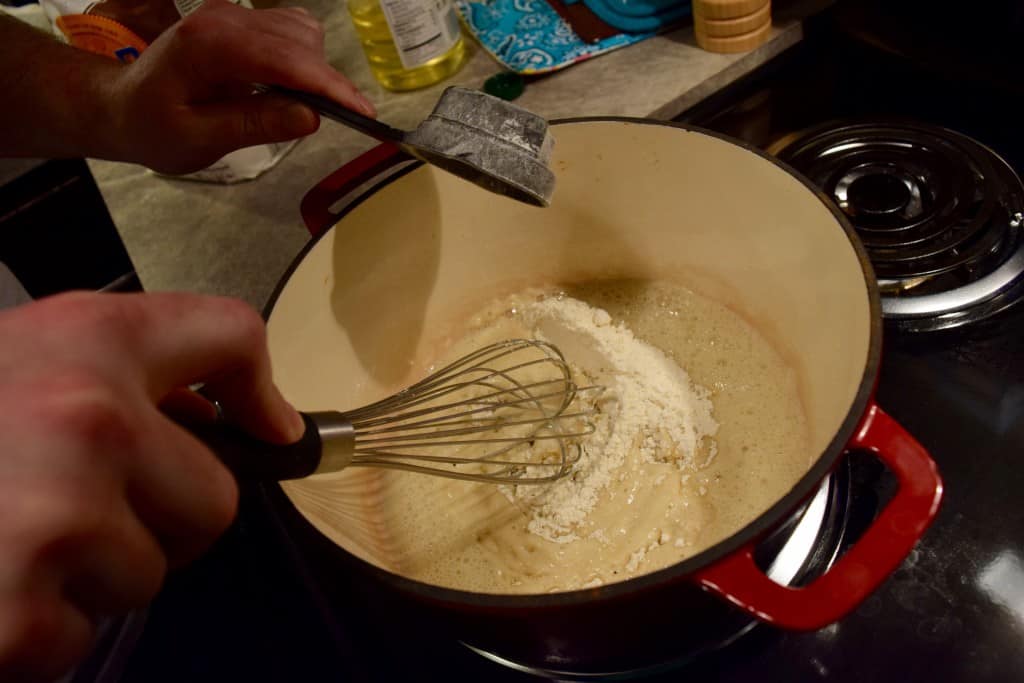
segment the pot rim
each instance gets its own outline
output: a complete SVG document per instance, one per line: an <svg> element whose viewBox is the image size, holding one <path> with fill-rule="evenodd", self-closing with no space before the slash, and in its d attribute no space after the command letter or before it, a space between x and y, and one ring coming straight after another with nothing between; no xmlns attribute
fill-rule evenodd
<svg viewBox="0 0 1024 683"><path fill-rule="evenodd" d="M679 122L616 116L593 116L556 119L550 122L551 126L595 122L617 122L629 124L666 126L709 136L738 146L772 163L804 185L829 211L843 230L859 262L868 294L870 319L868 353L861 381L850 408L829 444L791 490L756 518L728 537L695 555L660 570L597 587L556 593L532 594L499 594L481 593L428 584L381 568L356 556L332 542L335 548L364 569L402 591L437 603L484 608L529 609L549 609L621 598L627 595L683 580L766 535L813 494L822 480L834 469L872 400L881 358L882 330L880 295L875 275L866 251L849 220L835 204L805 176L787 164L744 141L696 126ZM373 184L340 211L334 223L310 240L297 255L276 285L263 310L262 316L268 322L278 299L294 273L311 250L349 213L382 188L423 165L423 161L413 161L408 166ZM300 512L296 511L305 524L323 536ZM294 508L294 504L282 488L280 496ZM267 484L280 489L280 483Z"/></svg>

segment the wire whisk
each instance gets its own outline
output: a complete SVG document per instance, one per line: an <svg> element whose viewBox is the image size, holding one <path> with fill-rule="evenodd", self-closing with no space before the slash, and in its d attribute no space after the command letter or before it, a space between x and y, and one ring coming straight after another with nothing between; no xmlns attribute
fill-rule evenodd
<svg viewBox="0 0 1024 683"><path fill-rule="evenodd" d="M569 364L554 345L540 340L514 339L488 345L457 360L395 395L355 410L302 413L307 426L304 437L290 446L277 446L253 439L223 424L197 433L240 478L268 480L289 479L336 471L352 466L382 467L479 482L520 485L552 482L567 475L581 456L580 440L594 431L589 410L581 410L574 402L580 393L602 391L602 386L577 387Z"/></svg>

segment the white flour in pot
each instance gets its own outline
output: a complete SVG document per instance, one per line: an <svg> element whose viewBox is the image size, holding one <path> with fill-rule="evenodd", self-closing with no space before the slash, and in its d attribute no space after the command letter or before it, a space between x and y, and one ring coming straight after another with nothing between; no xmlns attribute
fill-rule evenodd
<svg viewBox="0 0 1024 683"><path fill-rule="evenodd" d="M604 394L582 392L578 401L580 407L593 409L595 433L582 442L583 453L570 478L551 486L502 487L510 499L527 504L531 514L528 530L553 542L566 543L577 539L576 530L597 504L599 494L619 471L630 451L634 452L644 461L677 463L681 475L694 463L700 446L712 458L716 449L714 442L702 443L717 431L708 390L693 384L685 371L662 351L638 339L623 323L614 323L607 312L561 294L523 305L516 313L539 337L555 343L576 368L577 379L606 387Z"/></svg>
<svg viewBox="0 0 1024 683"><path fill-rule="evenodd" d="M446 360L501 339L528 337L548 339L561 349L581 383L607 386L604 394L584 393L580 398L600 411L593 419L597 431L583 440L585 451L570 477L542 486L493 486L397 472L382 472L380 489L366 503L396 571L425 582L476 591L499 593L546 593L597 586L667 567L717 542L746 525L787 492L806 471L811 459L795 373L753 327L726 307L671 282L597 281L559 290L532 289L493 301L454 330L446 347Z"/></svg>

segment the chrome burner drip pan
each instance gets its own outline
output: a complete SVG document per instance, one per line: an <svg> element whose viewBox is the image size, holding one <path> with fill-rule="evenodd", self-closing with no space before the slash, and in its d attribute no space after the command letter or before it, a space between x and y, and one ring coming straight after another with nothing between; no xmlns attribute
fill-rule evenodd
<svg viewBox="0 0 1024 683"><path fill-rule="evenodd" d="M809 177L846 213L866 247L879 280L884 315L905 330L918 331L950 328L988 317L1018 302L1024 295L1024 186L1009 165L991 149L964 135L936 126L904 122L856 122L826 124L778 139L768 150Z"/></svg>

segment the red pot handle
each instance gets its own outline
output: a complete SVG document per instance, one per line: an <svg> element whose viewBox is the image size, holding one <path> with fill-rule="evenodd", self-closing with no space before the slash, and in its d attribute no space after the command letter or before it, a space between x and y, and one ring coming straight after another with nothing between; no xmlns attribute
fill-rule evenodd
<svg viewBox="0 0 1024 683"><path fill-rule="evenodd" d="M377 146L341 167L321 181L304 196L300 205L301 215L310 233L315 237L336 223L340 216L338 212L332 212L331 207L340 199L374 177L396 165L413 158L391 143L385 143Z"/></svg>
<svg viewBox="0 0 1024 683"><path fill-rule="evenodd" d="M897 477L899 487L893 498L859 540L822 576L809 585L799 588L785 587L771 580L756 565L753 558L754 544L750 544L698 573L696 577L702 586L763 621L793 630L812 630L824 627L849 613L897 568L923 534L937 513L943 490L943 485L934 462L924 448L894 420L873 402L849 445L851 449L868 449L882 460Z"/></svg>

